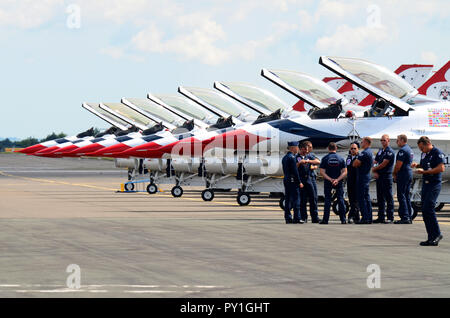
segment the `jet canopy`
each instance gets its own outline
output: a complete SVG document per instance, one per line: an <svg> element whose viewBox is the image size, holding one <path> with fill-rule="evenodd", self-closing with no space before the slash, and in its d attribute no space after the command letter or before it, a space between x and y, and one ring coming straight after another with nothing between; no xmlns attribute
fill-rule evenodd
<svg viewBox="0 0 450 318"><path fill-rule="evenodd" d="M130 124L136 126L142 130L145 130L148 126L153 125L153 121L144 116L125 105L121 103L101 103L100 106L103 109L119 117Z"/></svg>
<svg viewBox="0 0 450 318"><path fill-rule="evenodd" d="M344 97L324 82L318 79L303 73L283 70L272 70L262 69L262 75L276 84L314 107L321 108L326 108L340 100L342 105L349 103Z"/></svg>
<svg viewBox="0 0 450 318"><path fill-rule="evenodd" d="M220 111L220 115L224 117L228 114L240 119L241 120L245 120L249 117L254 120L259 114L253 110L249 109L248 110L229 97L216 91L212 89L199 88L187 87L180 87L180 92L190 98L191 98L200 103L205 102L209 105L205 106L212 106Z"/></svg>
<svg viewBox="0 0 450 318"><path fill-rule="evenodd" d="M161 119L175 126L182 125L184 122L184 120L178 116L167 110L161 106L157 104L146 99L132 98L126 98L127 102L128 101L142 110L147 113L151 116L152 115L156 116L155 120ZM155 118L151 117L153 119Z"/></svg>
<svg viewBox="0 0 450 318"><path fill-rule="evenodd" d="M395 73L384 67L361 59L336 57L332 57L322 56L318 62L324 66L377 97L385 99L403 110L408 111L410 107L403 101L416 95L419 92L412 86Z"/></svg>
<svg viewBox="0 0 450 318"><path fill-rule="evenodd" d="M156 94L155 97L159 99L164 103L171 107L194 118L207 123L216 123L218 116L190 100L186 98L181 96L168 94L166 95L162 95Z"/></svg>
<svg viewBox="0 0 450 318"><path fill-rule="evenodd" d="M128 123L118 117L115 116L106 111L101 108L100 107L98 103L83 103L82 106L85 109L114 126L117 127L122 130L122 131L127 130Z"/></svg>
<svg viewBox="0 0 450 318"><path fill-rule="evenodd" d="M215 87L221 91L232 97L236 95L242 97L250 103L269 111L272 112L276 111L280 109L283 110L289 107L287 104L275 95L268 91L253 85L247 83L229 82L216 82Z"/></svg>

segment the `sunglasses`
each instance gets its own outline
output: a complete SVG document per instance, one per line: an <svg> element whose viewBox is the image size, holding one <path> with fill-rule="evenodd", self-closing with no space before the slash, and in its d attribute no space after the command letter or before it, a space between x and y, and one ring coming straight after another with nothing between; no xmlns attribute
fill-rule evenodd
<svg viewBox="0 0 450 318"><path fill-rule="evenodd" d="M352 150L357 150L357 148L349 148Z"/></svg>

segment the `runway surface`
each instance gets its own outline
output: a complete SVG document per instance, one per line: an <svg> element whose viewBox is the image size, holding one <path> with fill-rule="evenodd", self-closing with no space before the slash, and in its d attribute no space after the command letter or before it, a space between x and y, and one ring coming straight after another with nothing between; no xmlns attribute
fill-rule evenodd
<svg viewBox="0 0 450 318"><path fill-rule="evenodd" d="M412 225L341 225L334 214L329 225L308 224L298 225L285 225L277 199L268 199L266 195L253 196L251 206L241 207L236 203L235 193L217 193L213 202L204 202L200 197L200 188L185 192L182 198L172 198L169 186L163 187L166 191L151 195L144 193L115 193L126 179L126 170L115 169L112 161L93 159L49 159L13 154L0 154L0 297L450 297L450 238L447 234L450 224L450 210L447 205L438 215L444 238L439 247L421 247L417 244L427 236L420 215ZM70 274L66 270L71 263L80 267L80 289L67 288L67 280ZM366 281L372 273L366 270L371 263L380 267L380 288L369 288Z"/></svg>

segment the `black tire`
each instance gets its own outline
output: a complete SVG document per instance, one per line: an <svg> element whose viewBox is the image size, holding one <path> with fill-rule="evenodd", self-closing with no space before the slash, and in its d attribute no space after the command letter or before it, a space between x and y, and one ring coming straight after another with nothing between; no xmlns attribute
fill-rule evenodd
<svg viewBox="0 0 450 318"><path fill-rule="evenodd" d="M173 197L181 197L183 194L183 189L179 186L175 186L171 189L171 193Z"/></svg>
<svg viewBox="0 0 450 318"><path fill-rule="evenodd" d="M336 200L335 199L332 203L332 208L333 212L337 215L339 215L338 206L338 201ZM347 200L344 200L346 210L345 213L348 213L350 206Z"/></svg>
<svg viewBox="0 0 450 318"><path fill-rule="evenodd" d="M213 191L209 189L206 189L202 191L201 196L204 201L212 201L214 198L214 193Z"/></svg>
<svg viewBox="0 0 450 318"><path fill-rule="evenodd" d="M125 183L124 185L125 191L129 192L133 191L135 187L133 183Z"/></svg>
<svg viewBox="0 0 450 318"><path fill-rule="evenodd" d="M239 205L244 206L249 205L251 201L251 198L249 194L247 193L240 193L237 197L237 201Z"/></svg>
<svg viewBox="0 0 450 318"><path fill-rule="evenodd" d="M285 198L286 197L282 196L279 201L279 205L282 211L283 209L284 211L285 205Z"/></svg>
<svg viewBox="0 0 450 318"><path fill-rule="evenodd" d="M154 183L150 183L147 187L147 191L149 194L153 194L157 192L158 192L158 188Z"/></svg>

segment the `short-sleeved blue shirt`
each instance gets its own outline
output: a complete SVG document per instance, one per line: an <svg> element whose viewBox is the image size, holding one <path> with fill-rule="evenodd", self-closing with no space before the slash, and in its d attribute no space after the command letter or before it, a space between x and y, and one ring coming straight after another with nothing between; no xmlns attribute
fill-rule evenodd
<svg viewBox="0 0 450 318"><path fill-rule="evenodd" d="M330 153L323 157L321 162L320 164L320 168L325 169L325 173L331 178L333 179L337 179L341 174L341 170L346 167L345 160L340 156L335 153Z"/></svg>
<svg viewBox="0 0 450 318"><path fill-rule="evenodd" d="M422 157L420 162L420 166L425 170L429 170L433 169L439 165L439 164L444 163L445 154L439 149L435 147L433 147L431 151L428 153L422 153ZM442 181L442 173L438 173L438 174L427 175L423 174L423 180L426 181L433 183L438 183Z"/></svg>
<svg viewBox="0 0 450 318"><path fill-rule="evenodd" d="M310 172L309 174L310 168L310 164L301 164L300 166L299 164L298 170L300 177L301 182L304 183L309 181L310 177ZM299 154L297 154L296 157L297 162L302 161L300 160L305 160L309 159L307 154L303 156Z"/></svg>
<svg viewBox="0 0 450 318"><path fill-rule="evenodd" d="M407 144L406 144L399 150L396 156L396 160L398 161L402 161L403 163L399 171L398 170L398 175L408 175L412 176L412 171L411 164L413 160L413 153L409 145Z"/></svg>
<svg viewBox="0 0 450 318"><path fill-rule="evenodd" d="M311 153L308 153L306 157L307 157L306 159L312 160L319 159L314 153L310 152ZM309 173L313 180L315 180L316 176L316 170L311 170L310 168Z"/></svg>
<svg viewBox="0 0 450 318"><path fill-rule="evenodd" d="M389 162L384 168L377 171L381 177L382 176L387 177L392 176L393 169L395 156L393 151L392 148L388 146L384 149L382 148L380 149L375 157L375 161L379 164L380 164L385 160L389 160Z"/></svg>
<svg viewBox="0 0 450 318"><path fill-rule="evenodd" d="M357 158L361 163L361 164L358 168L358 175L362 178L366 177L366 178L370 179L370 176L371 170L373 166L373 156L372 151L369 147L359 153Z"/></svg>

